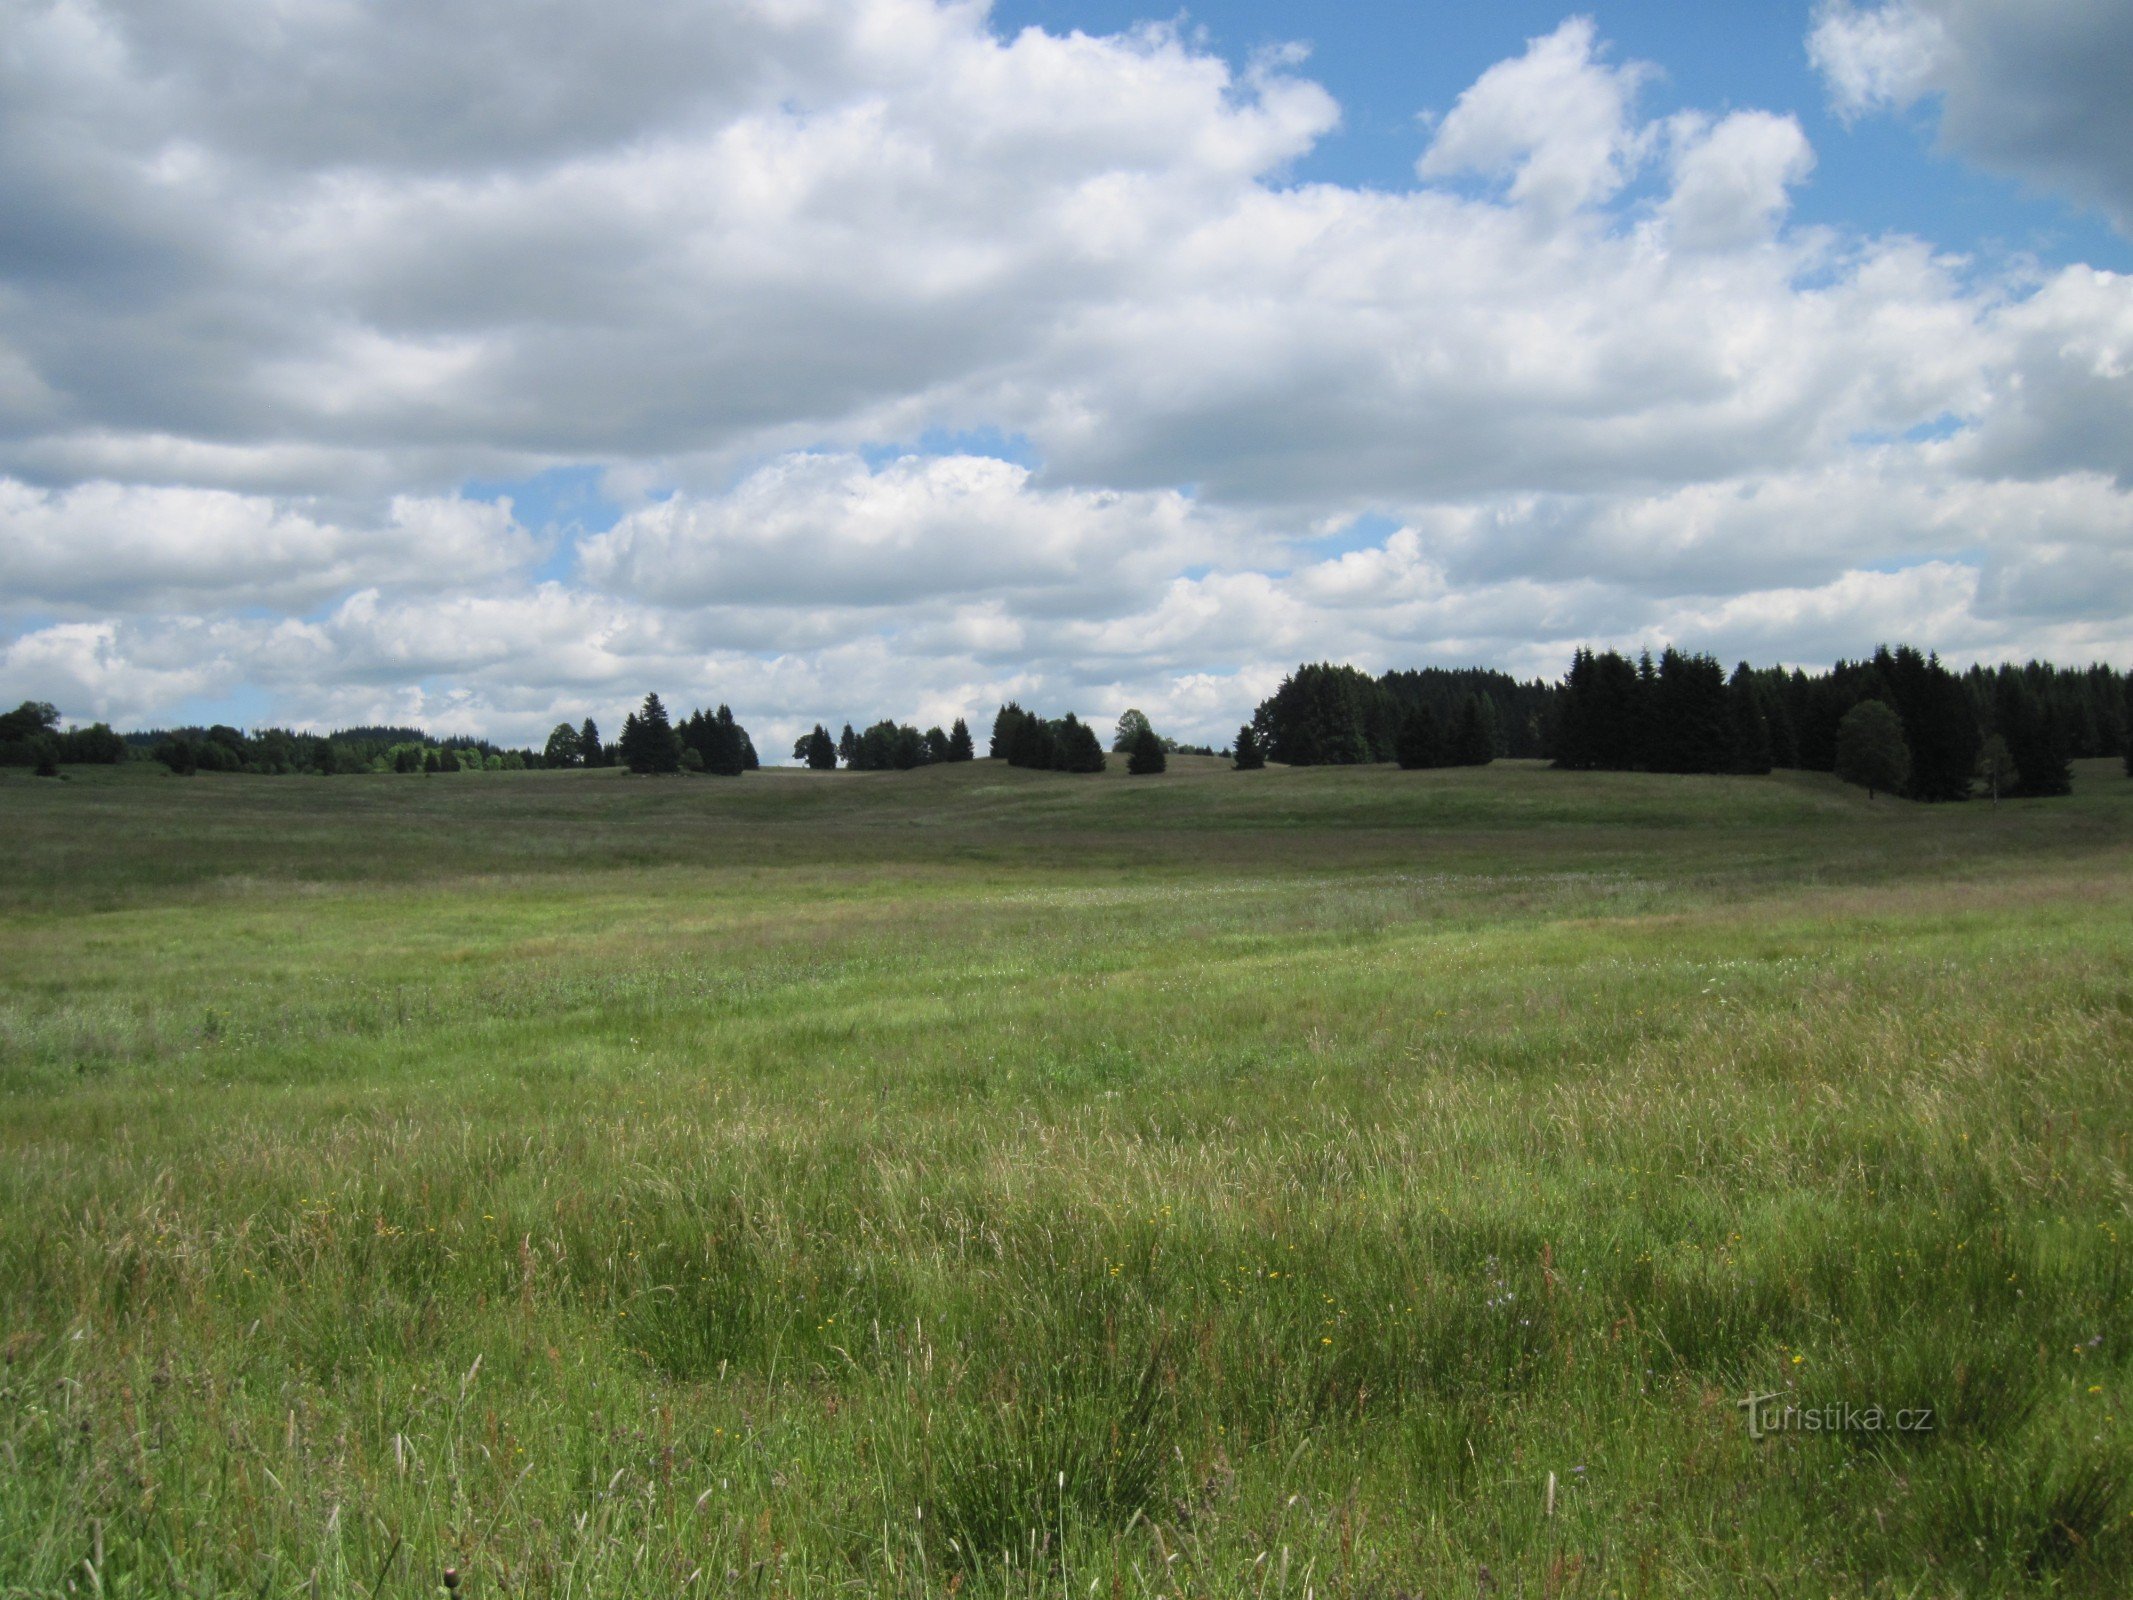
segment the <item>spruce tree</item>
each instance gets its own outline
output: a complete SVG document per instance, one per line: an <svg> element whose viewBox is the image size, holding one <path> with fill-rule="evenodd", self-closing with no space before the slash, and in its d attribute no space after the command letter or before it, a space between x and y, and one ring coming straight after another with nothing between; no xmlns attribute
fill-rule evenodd
<svg viewBox="0 0 2133 1600"><path fill-rule="evenodd" d="M997 711L992 729L989 750L991 758L1006 760L1015 765L1015 748L1025 722L1030 720L1029 715L1015 701L1009 701Z"/></svg>
<svg viewBox="0 0 2133 1600"><path fill-rule="evenodd" d="M1234 764L1236 770L1263 770L1266 764L1266 758L1255 729L1249 722L1240 727L1234 749Z"/></svg>
<svg viewBox="0 0 2133 1600"><path fill-rule="evenodd" d="M606 765L606 756L596 724L591 717L586 717L579 732L579 754L583 765L589 768Z"/></svg>
<svg viewBox="0 0 2133 1600"><path fill-rule="evenodd" d="M1057 726L1053 738L1053 766L1058 770L1080 773L1096 773L1106 770L1107 759L1100 740L1094 728L1082 722L1071 712Z"/></svg>
<svg viewBox="0 0 2133 1600"><path fill-rule="evenodd" d="M1774 765L1770 725L1764 711L1760 689L1747 662L1739 663L1727 689L1732 738L1731 771L1749 776L1768 774Z"/></svg>
<svg viewBox="0 0 2133 1600"><path fill-rule="evenodd" d="M955 762L966 762L974 759L974 742L967 723L963 718L957 717L950 731L948 760Z"/></svg>
<svg viewBox="0 0 2133 1600"><path fill-rule="evenodd" d="M1996 702L1997 729L2008 744L2018 775L2018 793L2029 796L2059 796L2071 792L2071 775L2064 728L2051 705L2033 691L2024 673L2003 667Z"/></svg>
<svg viewBox="0 0 2133 1600"><path fill-rule="evenodd" d="M1130 776L1163 774L1167 766L1167 756L1161 740L1150 727L1143 727L1138 734L1128 760L1127 769Z"/></svg>
<svg viewBox="0 0 2133 1600"><path fill-rule="evenodd" d="M817 724L807 738L804 759L809 768L815 770L833 770L838 761L838 748L823 725Z"/></svg>
<svg viewBox="0 0 2133 1600"><path fill-rule="evenodd" d="M627 714L616 745L616 751L621 764L633 773L642 774L652 770L643 720L635 711Z"/></svg>
<svg viewBox="0 0 2133 1600"><path fill-rule="evenodd" d="M736 723L728 706L722 703L707 721L705 742L703 752L707 773L723 776L740 776L747 768L747 751L743 732Z"/></svg>
<svg viewBox="0 0 2133 1600"><path fill-rule="evenodd" d="M647 694L642 718L645 724L655 772L670 775L679 773L681 769L682 740L670 720L666 709L656 693Z"/></svg>
<svg viewBox="0 0 2133 1600"><path fill-rule="evenodd" d="M1469 766L1488 765L1494 758L1493 745L1478 695L1469 694L1461 708L1457 725L1453 735L1451 756L1454 764Z"/></svg>
<svg viewBox="0 0 2133 1600"><path fill-rule="evenodd" d="M836 746L837 755L849 769L855 765L859 747L859 739L852 725L848 721L844 726Z"/></svg>
<svg viewBox="0 0 2133 1600"><path fill-rule="evenodd" d="M1399 765L1404 769L1413 770L1439 767L1445 764L1445 744L1443 730L1434 710L1426 703L1416 705L1408 711L1401 725L1396 756Z"/></svg>

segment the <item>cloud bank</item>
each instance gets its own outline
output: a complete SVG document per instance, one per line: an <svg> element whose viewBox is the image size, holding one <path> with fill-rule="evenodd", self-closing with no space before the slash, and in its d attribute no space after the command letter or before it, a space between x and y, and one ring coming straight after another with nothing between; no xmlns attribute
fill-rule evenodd
<svg viewBox="0 0 2133 1600"><path fill-rule="evenodd" d="M1574 643L1659 641L1811 663L1903 635L1957 654L2133 658L2133 281L2088 267L1989 274L1920 240L1798 227L1789 212L1816 152L1783 108L1645 114L1659 65L1619 59L1591 22L1574 18L1485 73L1417 137L1414 185L1390 192L1289 179L1341 112L1289 51L1237 69L1166 26L1103 37L995 32L984 6L913 0L755 0L716 8L442 0L414 16L300 3L266 29L209 0L0 0L0 596L0 695L51 698L73 716L150 722L235 696L306 725L389 719L533 740L560 717L612 716L651 687L678 704L729 700L770 747L817 719L983 717L1006 694L1102 717L1139 703L1177 733L1222 738L1295 660L1326 655L1374 666L1479 660L1554 675ZM1856 117L1934 99L1951 149L2133 216L2120 9L1897 2L1822 10L1808 45L1837 105ZM491 490L560 468L595 469L617 514L586 527Z"/></svg>

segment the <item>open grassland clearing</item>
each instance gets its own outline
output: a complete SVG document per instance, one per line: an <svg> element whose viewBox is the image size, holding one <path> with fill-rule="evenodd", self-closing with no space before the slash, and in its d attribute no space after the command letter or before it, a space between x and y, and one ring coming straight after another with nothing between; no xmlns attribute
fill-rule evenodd
<svg viewBox="0 0 2133 1600"><path fill-rule="evenodd" d="M0 1592L419 1594L452 1564L485 1593L1758 1594L2121 1593L2133 1580L2128 1138L2133 1136L2133 783L2090 763L2070 800L1932 809L1866 799L1827 781L1368 769L1236 774L1186 759L1160 780L1079 779L978 765L902 775L756 774L737 782L540 773L423 778L0 781L12 851L0 875ZM1931 1429L1748 1434L1745 1395L1933 1413Z"/></svg>

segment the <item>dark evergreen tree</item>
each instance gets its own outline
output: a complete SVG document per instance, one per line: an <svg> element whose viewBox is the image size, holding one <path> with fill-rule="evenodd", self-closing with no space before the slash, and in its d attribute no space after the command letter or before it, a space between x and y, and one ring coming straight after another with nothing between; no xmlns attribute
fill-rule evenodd
<svg viewBox="0 0 2133 1600"><path fill-rule="evenodd" d="M1009 701L999 709L994 720L988 753L992 758L1006 760L1013 764L1016 743L1029 716L1015 701Z"/></svg>
<svg viewBox="0 0 2133 1600"><path fill-rule="evenodd" d="M966 762L974 759L974 742L967 723L962 717L957 717L950 731L947 759L952 762Z"/></svg>
<svg viewBox="0 0 2133 1600"><path fill-rule="evenodd" d="M1461 709L1451 739L1451 759L1454 764L1468 766L1488 765L1494 758L1493 743L1479 696L1470 695Z"/></svg>
<svg viewBox="0 0 2133 1600"><path fill-rule="evenodd" d="M1587 650L1576 653L1556 707L1555 762L1559 767L1588 770L1631 770L1642 761L1645 684L1636 666L1614 651L1599 655Z"/></svg>
<svg viewBox="0 0 2133 1600"><path fill-rule="evenodd" d="M642 774L651 770L642 718L634 711L627 714L616 745L616 752L619 762L631 772Z"/></svg>
<svg viewBox="0 0 2133 1600"><path fill-rule="evenodd" d="M1162 741L1150 727L1143 727L1138 733L1127 763L1128 774L1136 776L1162 774L1167 768L1167 757Z"/></svg>
<svg viewBox="0 0 2133 1600"><path fill-rule="evenodd" d="M1727 686L1727 697L1732 736L1731 772L1749 775L1762 775L1770 772L1774 764L1771 734L1762 691L1747 663L1742 661Z"/></svg>
<svg viewBox="0 0 2133 1600"><path fill-rule="evenodd" d="M1106 770L1107 760L1102 743L1094 728L1082 722L1072 713L1068 713L1057 725L1053 733L1052 750L1052 764L1056 770L1078 773L1096 773Z"/></svg>
<svg viewBox="0 0 2133 1600"><path fill-rule="evenodd" d="M1323 663L1300 665L1255 712L1253 724L1270 759L1290 765L1357 764L1381 759L1373 731L1390 713L1391 702L1377 682L1353 667ZM1390 760L1397 725L1388 731L1383 757Z"/></svg>
<svg viewBox="0 0 2133 1600"><path fill-rule="evenodd" d="M1012 765L1035 770L1050 770L1054 765L1054 736L1051 727L1042 719L1033 715L1024 715L1014 729L1012 750L1008 759Z"/></svg>
<svg viewBox="0 0 2133 1600"><path fill-rule="evenodd" d="M722 776L738 776L747 770L749 749L744 732L736 722L728 706L722 703L705 722L701 749L707 773Z"/></svg>
<svg viewBox="0 0 2133 1600"><path fill-rule="evenodd" d="M2006 668L1999 682L1996 710L1997 730L2007 743L2018 775L2018 794L2036 797L2062 796L2072 792L2067 735L2054 706L2041 700L2032 687L2029 675Z"/></svg>
<svg viewBox="0 0 2133 1600"><path fill-rule="evenodd" d="M1882 646L1873 658L1872 670L1902 722L1912 768L1906 792L1915 800L1958 801L1969 796L1982 736L1974 703L1962 683L1940 665L1937 657L1929 657L1906 645L1892 650Z"/></svg>
<svg viewBox="0 0 2133 1600"><path fill-rule="evenodd" d="M1444 731L1434 709L1428 703L1417 703L1409 709L1401 724L1396 757L1400 767L1412 770L1439 767L1448 764Z"/></svg>
<svg viewBox="0 0 2133 1600"><path fill-rule="evenodd" d="M1689 654L1670 647L1662 654L1646 703L1646 764L1651 771L1671 773L1718 773L1732 769L1734 735L1722 666L1711 656Z"/></svg>
<svg viewBox="0 0 2133 1600"><path fill-rule="evenodd" d="M1248 723L1241 726L1236 738L1234 750L1234 762L1236 770L1263 770L1266 764L1266 759L1255 729Z"/></svg>
<svg viewBox="0 0 2133 1600"><path fill-rule="evenodd" d="M608 760L596 724L591 717L586 717L579 732L579 758L583 766L590 768L605 766Z"/></svg>
<svg viewBox="0 0 2133 1600"><path fill-rule="evenodd" d="M803 761L812 770L830 770L836 767L838 760L838 747L822 724L817 724L796 749L795 758Z"/></svg>
<svg viewBox="0 0 2133 1600"><path fill-rule="evenodd" d="M1787 679L1779 672L1776 685L1766 684L1763 705L1771 741L1773 766L1782 769L1797 769L1801 764L1798 736L1790 708Z"/></svg>
<svg viewBox="0 0 2133 1600"><path fill-rule="evenodd" d="M852 725L848 721L844 726L836 747L837 755L848 768L854 766L858 750L858 737Z"/></svg>
<svg viewBox="0 0 2133 1600"><path fill-rule="evenodd" d="M2123 764L2128 778L2133 778L2133 672L2126 676L2123 693L2123 715L2121 720L2123 751Z"/></svg>
<svg viewBox="0 0 2133 1600"><path fill-rule="evenodd" d="M638 716L640 731L642 765L632 764L632 770L657 774L677 774L681 769L681 742L670 722L667 712L657 693L649 693Z"/></svg>

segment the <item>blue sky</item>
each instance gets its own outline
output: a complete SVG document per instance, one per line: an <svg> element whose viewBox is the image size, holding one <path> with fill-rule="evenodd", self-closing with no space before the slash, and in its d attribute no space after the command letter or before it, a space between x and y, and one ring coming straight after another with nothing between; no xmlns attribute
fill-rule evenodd
<svg viewBox="0 0 2133 1600"><path fill-rule="evenodd" d="M1407 188L1428 133L1420 118L1447 110L1480 73L1576 13L1592 16L1618 57L1647 60L1661 69L1646 94L1651 110L1760 108L1796 114L1817 151L1817 170L1796 198L1795 217L1864 231L1908 231L1948 249L1997 258L2024 252L2053 263L2081 260L2123 272L2133 266L2133 248L2094 209L1935 151L1935 111L1929 103L1898 116L1839 120L1805 48L1815 7L1769 0L1743 4L1644 0L1585 7L1517 0L1470 6L1364 3L1304 7L1275 0L1206 3L1170 12L1111 0L1000 0L992 10L998 29L1115 31L1152 19L1203 31L1209 46L1240 65L1273 46L1300 41L1311 50L1304 70L1324 83L1343 104L1344 123L1294 169L1297 180Z"/></svg>
<svg viewBox="0 0 2133 1600"><path fill-rule="evenodd" d="M1903 638L1958 658L2133 658L2133 11L2109 0L1828 0L1827 5L1206 5L1184 13L1055 1L829 0L760 9L528 0L504 29L478 0L439 0L412 13L296 6L270 31L225 0L2 0L0 151L0 692L134 725L210 713L311 726L389 721L537 742L556 720L613 719L651 688L678 706L731 702L771 749L814 722L981 719L1004 697L1101 718L1138 704L1178 735L1222 739L1298 659L1488 665L1552 676L1583 642L1813 664Z"/></svg>

